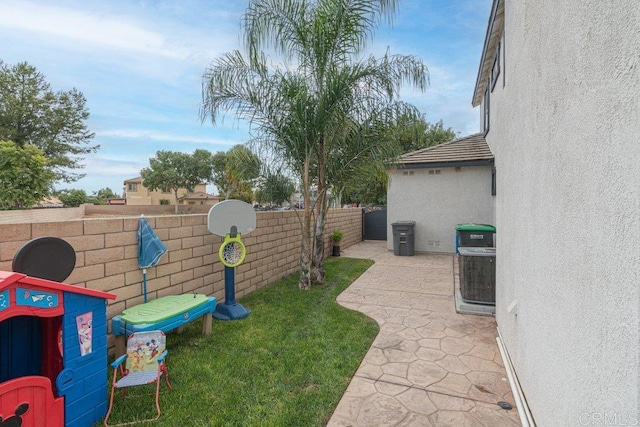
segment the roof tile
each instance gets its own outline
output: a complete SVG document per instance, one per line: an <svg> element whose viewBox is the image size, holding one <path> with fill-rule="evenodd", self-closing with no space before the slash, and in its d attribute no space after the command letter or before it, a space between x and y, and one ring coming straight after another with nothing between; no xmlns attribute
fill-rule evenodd
<svg viewBox="0 0 640 427"><path fill-rule="evenodd" d="M425 148L402 155L397 162L398 165L406 165L435 163L460 162L484 160L493 160L494 157L482 134L478 133L472 135L434 146Z"/></svg>

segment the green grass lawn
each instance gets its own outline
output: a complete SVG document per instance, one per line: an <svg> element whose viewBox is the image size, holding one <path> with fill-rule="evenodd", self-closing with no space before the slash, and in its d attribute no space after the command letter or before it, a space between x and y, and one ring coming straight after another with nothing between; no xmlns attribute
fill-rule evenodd
<svg viewBox="0 0 640 427"><path fill-rule="evenodd" d="M361 313L349 310L336 303L336 297L371 265L374 261L348 258L328 258L325 263L327 272L327 284L313 287L309 292L297 289L297 274L253 293L239 301L253 312L245 319L229 321L214 321L212 336L201 336L201 322L197 321L189 325L181 334L170 333L167 337L169 379L174 389L170 392L162 383L160 401L162 415L154 425L170 426L321 426L327 423L378 331L377 323ZM117 393L110 423L148 418L155 414L153 386L133 387L126 399Z"/></svg>

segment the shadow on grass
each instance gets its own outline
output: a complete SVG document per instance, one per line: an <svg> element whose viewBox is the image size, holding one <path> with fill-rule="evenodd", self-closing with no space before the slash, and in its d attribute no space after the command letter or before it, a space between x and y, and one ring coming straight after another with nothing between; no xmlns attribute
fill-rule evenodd
<svg viewBox="0 0 640 427"><path fill-rule="evenodd" d="M326 259L327 285L315 286L308 292L297 289L297 274L254 292L239 301L253 312L246 318L232 321L214 321L212 336L201 336L201 322L191 323L181 334L170 333L167 337L169 379L175 390L170 392L162 385L160 400L162 416L153 426L318 426L326 424L378 332L377 323L361 313L349 310L337 304L336 297L372 265L374 261L341 257ZM126 399L117 393L110 423L146 418L154 414L154 386L133 388Z"/></svg>

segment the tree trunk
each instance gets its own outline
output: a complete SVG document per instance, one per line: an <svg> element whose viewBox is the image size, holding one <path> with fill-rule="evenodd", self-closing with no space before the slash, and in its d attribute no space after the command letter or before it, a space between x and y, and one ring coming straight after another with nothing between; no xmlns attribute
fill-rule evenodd
<svg viewBox="0 0 640 427"><path fill-rule="evenodd" d="M324 256L324 229L326 217L325 213L321 208L316 220L312 263L311 270L311 279L313 283L323 284L325 283Z"/></svg>
<svg viewBox="0 0 640 427"><path fill-rule="evenodd" d="M325 144L321 142L318 148L318 198L316 202L316 220L314 226L314 238L312 263L311 272L311 279L314 283L325 284L324 255L324 230L326 221L327 207L327 198L325 181L326 177L326 157L324 151Z"/></svg>
<svg viewBox="0 0 640 427"><path fill-rule="evenodd" d="M175 214L177 215L179 214L178 201L178 189L174 189L174 196L175 210Z"/></svg>
<svg viewBox="0 0 640 427"><path fill-rule="evenodd" d="M309 157L305 161L303 174L302 178L303 182L303 192L304 214L302 228L302 238L300 264L300 276L298 286L300 290L309 290L311 287L312 279L311 272L313 252L311 235L312 235L312 223L310 200L309 163Z"/></svg>
<svg viewBox="0 0 640 427"><path fill-rule="evenodd" d="M303 235L300 262L300 276L298 286L300 290L311 290L311 261L309 257L309 240Z"/></svg>
<svg viewBox="0 0 640 427"><path fill-rule="evenodd" d="M314 226L314 239L313 254L311 272L311 278L312 282L320 284L325 284L324 255L324 231L326 223L326 218L327 210L326 205L327 203L326 190L321 193L319 191L319 198L317 202L317 211L316 220Z"/></svg>

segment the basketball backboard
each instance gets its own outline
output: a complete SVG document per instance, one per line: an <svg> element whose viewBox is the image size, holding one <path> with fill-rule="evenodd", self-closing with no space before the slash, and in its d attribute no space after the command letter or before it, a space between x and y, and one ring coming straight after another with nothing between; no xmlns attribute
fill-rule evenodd
<svg viewBox="0 0 640 427"><path fill-rule="evenodd" d="M256 215L252 206L245 202L238 200L230 199L218 203L210 209L207 218L207 228L213 234L223 237L230 232L231 227L234 226L237 228L237 232L244 236L255 230L256 226Z"/></svg>

